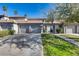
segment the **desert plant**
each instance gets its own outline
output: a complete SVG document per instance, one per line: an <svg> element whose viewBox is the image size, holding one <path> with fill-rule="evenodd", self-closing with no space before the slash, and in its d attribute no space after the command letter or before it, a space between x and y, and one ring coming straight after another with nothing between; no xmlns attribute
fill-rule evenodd
<svg viewBox="0 0 79 59"><path fill-rule="evenodd" d="M7 6L2 6L3 12L4 10L4 15L6 15L7 11Z"/></svg>

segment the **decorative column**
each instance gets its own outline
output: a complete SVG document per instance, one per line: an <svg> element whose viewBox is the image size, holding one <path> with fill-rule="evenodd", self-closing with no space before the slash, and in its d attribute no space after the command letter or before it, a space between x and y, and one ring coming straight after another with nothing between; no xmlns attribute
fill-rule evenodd
<svg viewBox="0 0 79 59"><path fill-rule="evenodd" d="M29 33L33 32L32 31L31 25L29 25Z"/></svg>
<svg viewBox="0 0 79 59"><path fill-rule="evenodd" d="M47 33L50 33L50 26L48 24L47 29Z"/></svg>
<svg viewBox="0 0 79 59"><path fill-rule="evenodd" d="M41 33L43 33L43 25L41 25Z"/></svg>
<svg viewBox="0 0 79 59"><path fill-rule="evenodd" d="M13 30L15 30L15 34L18 34L18 26L15 22L13 25Z"/></svg>
<svg viewBox="0 0 79 59"><path fill-rule="evenodd" d="M1 24L0 26L0 32L2 29Z"/></svg>

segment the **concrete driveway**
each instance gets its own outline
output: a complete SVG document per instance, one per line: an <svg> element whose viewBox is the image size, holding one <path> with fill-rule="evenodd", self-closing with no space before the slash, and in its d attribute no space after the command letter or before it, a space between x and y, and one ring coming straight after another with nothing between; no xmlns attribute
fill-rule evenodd
<svg viewBox="0 0 79 59"><path fill-rule="evenodd" d="M17 34L9 37L7 40L3 41L2 47L1 45L0 47L0 55L3 56L42 56L43 54L42 45L41 34L36 34L30 33L32 34Z"/></svg>

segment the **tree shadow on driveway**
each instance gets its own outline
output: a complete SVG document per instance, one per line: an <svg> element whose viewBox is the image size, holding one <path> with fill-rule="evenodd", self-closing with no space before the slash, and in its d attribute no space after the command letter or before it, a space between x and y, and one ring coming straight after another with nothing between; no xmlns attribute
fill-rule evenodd
<svg viewBox="0 0 79 59"><path fill-rule="evenodd" d="M37 45L40 47L42 45L41 36L40 34L35 35L37 34L26 34L28 35L24 34L16 34L18 35L14 35L9 38L8 39L3 41L3 45L4 44L8 43L10 46L10 48L12 44L16 44L17 48L21 49L22 48L26 48L27 47L32 49Z"/></svg>

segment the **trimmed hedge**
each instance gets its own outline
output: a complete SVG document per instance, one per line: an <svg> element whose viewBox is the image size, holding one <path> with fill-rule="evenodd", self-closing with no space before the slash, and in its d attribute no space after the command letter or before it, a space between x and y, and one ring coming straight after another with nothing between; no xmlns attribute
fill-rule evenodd
<svg viewBox="0 0 79 59"><path fill-rule="evenodd" d="M4 30L0 31L0 37L3 37L9 35L13 35L15 31L13 30Z"/></svg>
<svg viewBox="0 0 79 59"><path fill-rule="evenodd" d="M57 33L64 33L64 29L62 28L58 28L56 29Z"/></svg>
<svg viewBox="0 0 79 59"><path fill-rule="evenodd" d="M15 31L13 30L7 30L9 31L9 35L13 35Z"/></svg>

